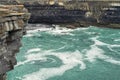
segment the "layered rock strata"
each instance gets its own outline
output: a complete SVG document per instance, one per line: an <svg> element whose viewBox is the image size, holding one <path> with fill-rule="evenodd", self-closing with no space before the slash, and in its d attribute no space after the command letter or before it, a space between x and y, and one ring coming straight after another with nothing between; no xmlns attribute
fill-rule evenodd
<svg viewBox="0 0 120 80"><path fill-rule="evenodd" d="M22 37L25 33L25 27L27 23L29 18L29 14L26 9L25 9L23 5L0 5L0 80L6 80L6 72L10 71L10 70L14 69L14 65L16 65L17 61L16 63L16 59L15 56L18 51L19 53L19 49L21 46L21 39Z"/></svg>
<svg viewBox="0 0 120 80"><path fill-rule="evenodd" d="M41 3L41 0L36 0L38 1L32 1L26 2L28 1L23 1L25 6L31 13L31 18L29 19L29 23L41 23L58 24L66 24L64 23L72 24L76 23L81 24L78 26L88 26L92 25L95 26L99 26L119 28L120 24L120 1L118 0L114 1L108 0L98 0L100 1L92 0L70 0L65 2L64 5L59 5L59 3L55 3L51 5L52 4L47 4L47 2ZM56 0L52 0L50 1L54 1Z"/></svg>

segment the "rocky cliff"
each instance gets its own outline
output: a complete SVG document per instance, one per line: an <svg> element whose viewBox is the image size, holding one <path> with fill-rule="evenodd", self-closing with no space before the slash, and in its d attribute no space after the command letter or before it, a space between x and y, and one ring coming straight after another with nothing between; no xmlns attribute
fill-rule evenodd
<svg viewBox="0 0 120 80"><path fill-rule="evenodd" d="M14 69L14 65L16 64L16 60L15 56L21 46L21 39L22 37L25 33L25 27L27 23L29 18L29 14L26 9L25 9L23 5L0 5L0 80L6 80L6 72L10 71L10 70Z"/></svg>
<svg viewBox="0 0 120 80"><path fill-rule="evenodd" d="M120 1L103 0L96 1L94 0L74 0L66 1L62 6L58 4L54 4L52 5L45 3L40 3L41 0L37 0L39 1L30 1L28 2L24 1L24 4L27 9L31 12L31 17L29 21L29 23L48 23L52 24L71 23L80 23L78 24L86 26L86 24L89 25L105 26L118 28L120 24Z"/></svg>

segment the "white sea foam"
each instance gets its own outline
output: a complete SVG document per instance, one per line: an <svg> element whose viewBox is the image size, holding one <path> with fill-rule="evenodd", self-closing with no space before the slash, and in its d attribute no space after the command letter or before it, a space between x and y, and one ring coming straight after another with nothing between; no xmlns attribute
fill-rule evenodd
<svg viewBox="0 0 120 80"><path fill-rule="evenodd" d="M44 28L40 28L32 30L28 30L27 33L24 37L31 37L35 36L39 36L41 35L36 33L38 32L47 31L51 31L52 29L53 28L48 28L42 27Z"/></svg>
<svg viewBox="0 0 120 80"><path fill-rule="evenodd" d="M40 28L33 30L28 30L27 33L34 33L42 31L48 31L53 30L53 28L49 28L43 27L41 28Z"/></svg>
<svg viewBox="0 0 120 80"><path fill-rule="evenodd" d="M96 57L97 59L99 56L99 58L103 56L102 53L105 52L94 45L92 45L90 50L87 51L85 57L86 55L86 59L91 62L92 62L96 61Z"/></svg>
<svg viewBox="0 0 120 80"><path fill-rule="evenodd" d="M96 37L91 38L91 40L93 40L95 42L94 45L101 45L99 46L104 45L110 45L99 40L96 40L100 37L98 36Z"/></svg>
<svg viewBox="0 0 120 80"><path fill-rule="evenodd" d="M43 61L47 61L47 58L42 55L36 54L30 54L24 57L27 59L25 61L21 61L17 63L16 67L21 66L19 65L23 65L29 62L37 60L41 60L43 63Z"/></svg>
<svg viewBox="0 0 120 80"><path fill-rule="evenodd" d="M113 41L120 41L120 39L116 39Z"/></svg>
<svg viewBox="0 0 120 80"><path fill-rule="evenodd" d="M62 65L61 67L55 68L44 68L38 71L39 72L34 72L31 74L25 75L23 79L21 80L34 80L32 79L37 80L45 80L51 77L57 76L61 76L65 71L73 68L73 66L69 65Z"/></svg>
<svg viewBox="0 0 120 80"><path fill-rule="evenodd" d="M48 33L56 35L72 35L74 34L69 33L73 31L74 30L62 27L57 27L53 29L48 32Z"/></svg>
<svg viewBox="0 0 120 80"><path fill-rule="evenodd" d="M27 51L27 53L29 53L41 51L41 49L39 48L34 48Z"/></svg>
<svg viewBox="0 0 120 80"><path fill-rule="evenodd" d="M52 26L48 28L46 27L37 27L37 28L33 30L29 30L27 31L27 35L23 36L26 37L30 37L35 36L32 34L42 31L47 31L48 33L58 35L56 34L63 35L75 35L69 32L71 32L77 30L85 30L89 28L81 28L71 29L64 27L60 27L59 25L55 25L53 28Z"/></svg>
<svg viewBox="0 0 120 80"><path fill-rule="evenodd" d="M99 36L96 37L94 37L90 39L94 41L94 45L98 45L103 46L105 45L111 47L120 47L120 44L110 44L102 42L103 41L98 40Z"/></svg>
<svg viewBox="0 0 120 80"><path fill-rule="evenodd" d="M57 53L50 51L41 51L34 54L32 53L33 54L28 54L25 56L26 60L22 62L18 63L19 64L18 66L22 65L26 63L36 61L36 60L45 61L43 62L47 61L48 57L47 57L48 55L55 56L61 60L63 64L59 67L43 68L40 69L36 72L35 72L28 74L24 75L22 80L32 80L34 77L34 80L47 80L49 78L56 76L60 76L62 75L67 71L73 68L78 65L80 65L80 70L82 70L86 69L86 65L84 61L90 61L88 62L92 63L98 59L100 59L107 62L118 65L120 65L120 61L110 57L106 55L104 55L104 51L96 46L97 45L92 45L90 50L87 51L86 54L82 55L84 54L82 54L78 51L76 51L72 53L68 52L64 53ZM32 50L28 51L30 53L35 51L39 51L39 49L30 49ZM53 59L53 63L55 61L57 61Z"/></svg>
<svg viewBox="0 0 120 80"><path fill-rule="evenodd" d="M115 44L117 45L113 44L115 45L110 45L110 47L120 47L120 44Z"/></svg>
<svg viewBox="0 0 120 80"><path fill-rule="evenodd" d="M28 50L26 54L28 54L30 55L25 56L26 60L24 61L22 61L18 62L16 66L15 67L26 64L27 63L34 60L46 60L46 59L41 57L40 55L35 54L29 54L31 53L36 52L40 52L42 50L39 48L35 48Z"/></svg>
<svg viewBox="0 0 120 80"><path fill-rule="evenodd" d="M32 34L28 34L24 36L22 37L31 37L35 35Z"/></svg>
<svg viewBox="0 0 120 80"><path fill-rule="evenodd" d="M86 66L83 61L82 54L78 51L71 53L60 53L48 52L49 51L45 52L43 54L43 51L41 55L41 53L31 54L27 55L26 57L26 61L22 62L25 64L27 62L33 61L36 60L47 60L47 57L45 56L50 55L58 57L62 62L64 64L59 67L45 68L40 69L38 72L34 72L30 74L25 75L23 78L23 80L32 80L34 77L34 80L45 80L51 77L56 76L61 76L64 72L73 68L78 65L80 65L80 69L82 70L86 68Z"/></svg>
<svg viewBox="0 0 120 80"><path fill-rule="evenodd" d="M35 37L35 36L39 37L42 36L38 33L28 33L23 37Z"/></svg>
<svg viewBox="0 0 120 80"><path fill-rule="evenodd" d="M62 46L64 47L61 47L57 49L53 50L54 51L61 50L65 48L67 46Z"/></svg>
<svg viewBox="0 0 120 80"><path fill-rule="evenodd" d="M93 62L97 60L95 59L100 59L113 64L120 65L120 60L116 60L113 58L106 55L104 55L104 51L96 46L94 45L92 45L90 50L88 50L85 56L88 57L85 59L91 62Z"/></svg>
<svg viewBox="0 0 120 80"><path fill-rule="evenodd" d="M28 30L26 35L23 37L33 37L36 32L37 34L38 30L38 29L34 30Z"/></svg>
<svg viewBox="0 0 120 80"><path fill-rule="evenodd" d="M29 30L28 29L27 34L34 33L38 32L39 29L34 29L36 30Z"/></svg>
<svg viewBox="0 0 120 80"><path fill-rule="evenodd" d="M38 35L35 33L39 32L43 32L44 31L51 34L58 35L75 35L69 32L75 31L73 29L69 29L64 27L55 26L55 28L51 27L52 28L48 28L44 27L32 30L28 30L27 33L28 34L23 37L32 37ZM39 33L38 37L40 35Z"/></svg>
<svg viewBox="0 0 120 80"><path fill-rule="evenodd" d="M106 55L105 61L113 64L120 65L120 59L119 61L112 58L113 57L108 57L108 59Z"/></svg>
<svg viewBox="0 0 120 80"><path fill-rule="evenodd" d="M110 50L113 52L120 53L116 50L113 49L115 48L120 48L120 45L116 45L118 44L114 45L116 44L107 46L109 49Z"/></svg>
<svg viewBox="0 0 120 80"><path fill-rule="evenodd" d="M81 31L89 29L89 27L82 27L81 28L77 28L74 30L78 31Z"/></svg>

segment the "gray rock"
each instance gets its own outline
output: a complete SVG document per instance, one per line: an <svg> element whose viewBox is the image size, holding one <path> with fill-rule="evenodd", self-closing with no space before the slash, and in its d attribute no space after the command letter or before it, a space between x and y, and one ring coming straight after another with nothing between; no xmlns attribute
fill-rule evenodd
<svg viewBox="0 0 120 80"><path fill-rule="evenodd" d="M26 28L24 28L27 23L27 19L28 20L30 15L29 14L28 12L24 12L24 7L21 5L4 5L0 6L0 80L6 80L6 73L9 71L14 69L14 67L17 63L16 56L15 56L18 51L19 53L19 49L22 45L21 44L21 39L26 30L24 29ZM9 8L14 8L10 10L9 9ZM4 2L4 0L3 0L3 4Z"/></svg>

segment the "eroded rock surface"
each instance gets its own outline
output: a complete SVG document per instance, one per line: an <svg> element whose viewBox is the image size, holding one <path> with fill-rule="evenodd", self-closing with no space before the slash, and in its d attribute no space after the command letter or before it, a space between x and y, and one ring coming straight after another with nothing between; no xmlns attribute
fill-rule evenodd
<svg viewBox="0 0 120 80"><path fill-rule="evenodd" d="M10 71L10 70L14 69L14 64L15 66L17 62L15 57L17 52L19 52L19 48L21 47L21 39L22 37L25 33L25 27L28 21L29 17L30 14L27 11L24 7L23 5L0 5L0 80L6 80L6 72Z"/></svg>
<svg viewBox="0 0 120 80"><path fill-rule="evenodd" d="M120 1L118 0L98 0L100 1L94 0L44 0L46 1L38 0L33 1L25 0L21 0L24 4L27 9L28 9L31 14L31 18L29 19L29 23L40 23L59 24L63 24L67 23L69 24L74 23L72 24L76 23L80 24L79 26L83 25L84 26L91 26L89 25L96 26L107 27L120 28L119 25L120 27ZM64 2L64 5L59 5L62 4L63 4ZM63 1L63 3L60 2ZM56 2L57 1L59 2Z"/></svg>

